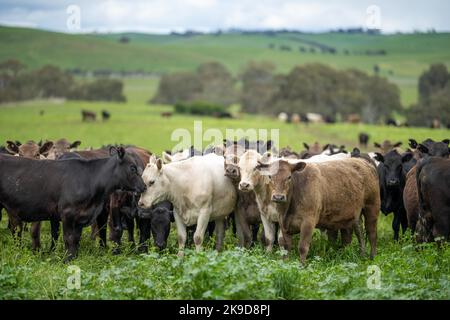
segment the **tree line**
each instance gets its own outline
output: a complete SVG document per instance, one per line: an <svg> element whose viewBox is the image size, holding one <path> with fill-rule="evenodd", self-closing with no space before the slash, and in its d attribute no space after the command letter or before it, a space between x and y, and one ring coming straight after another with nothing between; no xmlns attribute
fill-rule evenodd
<svg viewBox="0 0 450 320"><path fill-rule="evenodd" d="M0 102L17 101L40 98L53 98L51 97L66 98L72 100L95 100L125 102L126 99L123 93L123 84L120 80L112 79L98 79L91 82L82 81L75 81L74 77L69 72L52 65L48 65L36 70L26 70L26 66L16 59L11 59L0 63Z"/></svg>

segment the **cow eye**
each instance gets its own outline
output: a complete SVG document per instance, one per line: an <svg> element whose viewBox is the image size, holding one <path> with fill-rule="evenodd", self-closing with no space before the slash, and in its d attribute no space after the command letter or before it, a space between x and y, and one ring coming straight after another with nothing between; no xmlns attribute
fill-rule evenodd
<svg viewBox="0 0 450 320"><path fill-rule="evenodd" d="M133 173L137 173L137 167L134 165L132 165L131 168L131 172Z"/></svg>
<svg viewBox="0 0 450 320"><path fill-rule="evenodd" d="M291 174L289 177L288 175L288 180L291 180L291 176L292 178Z"/></svg>
<svg viewBox="0 0 450 320"><path fill-rule="evenodd" d="M151 186L156 182L154 180L150 180L148 183L149 186Z"/></svg>

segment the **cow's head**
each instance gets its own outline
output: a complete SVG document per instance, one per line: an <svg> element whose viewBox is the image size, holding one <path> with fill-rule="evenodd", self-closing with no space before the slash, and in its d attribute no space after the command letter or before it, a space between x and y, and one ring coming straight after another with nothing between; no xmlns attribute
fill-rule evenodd
<svg viewBox="0 0 450 320"><path fill-rule="evenodd" d="M78 147L81 143L80 141L75 141L71 144L67 139L63 138L56 141L53 145L48 154L47 158L50 159L54 160L59 158L60 157L65 153L72 151Z"/></svg>
<svg viewBox="0 0 450 320"><path fill-rule="evenodd" d="M381 173L379 178L385 180L379 182L384 184L388 187L400 187L404 178L405 172L403 166L413 158L413 153L407 152L401 155L395 150L390 150L387 154L383 155L380 153L376 153L375 159L380 162L378 169Z"/></svg>
<svg viewBox="0 0 450 320"><path fill-rule="evenodd" d="M246 192L252 191L257 186L261 183L261 172L257 168L260 163L268 163L272 157L271 153L265 153L264 155L260 155L256 150L247 150L240 158L238 164L241 178L239 184L239 190Z"/></svg>
<svg viewBox="0 0 450 320"><path fill-rule="evenodd" d="M429 139L427 140L429 141L425 141L417 145L417 148L423 156L432 156L437 157L448 158L450 154L450 150L449 145L450 140L449 139L445 139L440 142L435 142Z"/></svg>
<svg viewBox="0 0 450 320"><path fill-rule="evenodd" d="M134 192L141 193L145 191L146 187L141 176L142 174L142 170L134 157L129 154L123 147L110 147L110 155L116 162L115 168L113 174L115 179L117 179L119 187L123 190L128 191Z"/></svg>
<svg viewBox="0 0 450 320"><path fill-rule="evenodd" d="M169 185L169 180L163 175L164 167L162 159L152 156L149 161L142 175L142 179L147 187L146 191L142 193L139 202L139 207L150 208L154 204L159 202L165 200L163 197L167 188Z"/></svg>
<svg viewBox="0 0 450 320"><path fill-rule="evenodd" d="M271 198L272 201L278 203L283 203L287 202L291 193L293 182L292 177L293 173L302 171L305 167L306 163L301 161L291 162L293 163L283 160L278 160L268 164L260 163L257 170L265 170L269 179L270 188L272 193Z"/></svg>
<svg viewBox="0 0 450 320"><path fill-rule="evenodd" d="M43 144L40 141L37 145L34 141L31 140L23 144L18 141L15 142L11 141L7 141L6 149L10 154L26 158L35 159L41 159L47 157L48 154L53 145L54 142L48 141Z"/></svg>
<svg viewBox="0 0 450 320"><path fill-rule="evenodd" d="M393 143L389 140L386 140L381 144L374 142L374 147L380 149L381 153L384 154L385 154L392 150L401 146L402 144L402 142Z"/></svg>

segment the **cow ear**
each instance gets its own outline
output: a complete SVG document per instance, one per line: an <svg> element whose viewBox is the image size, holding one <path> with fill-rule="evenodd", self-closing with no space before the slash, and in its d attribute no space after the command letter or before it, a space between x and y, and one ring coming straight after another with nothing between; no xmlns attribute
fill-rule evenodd
<svg viewBox="0 0 450 320"><path fill-rule="evenodd" d="M328 149L330 146L330 150L331 152L331 148L330 144L326 144L322 149L322 151L324 151Z"/></svg>
<svg viewBox="0 0 450 320"><path fill-rule="evenodd" d="M411 160L413 156L413 153L404 153L406 154L402 155L402 159L401 157L402 163L405 163Z"/></svg>
<svg viewBox="0 0 450 320"><path fill-rule="evenodd" d="M418 145L417 141L414 139L409 139L409 146L414 149L416 149Z"/></svg>
<svg viewBox="0 0 450 320"><path fill-rule="evenodd" d="M77 148L81 143L81 141L78 141L78 140L74 142L70 145L70 149Z"/></svg>
<svg viewBox="0 0 450 320"><path fill-rule="evenodd" d="M446 139L442 140L442 142L448 145L450 143L450 139Z"/></svg>
<svg viewBox="0 0 450 320"><path fill-rule="evenodd" d="M380 162L384 162L384 158L382 154L377 152L376 152L374 157L375 159L376 160Z"/></svg>
<svg viewBox="0 0 450 320"><path fill-rule="evenodd" d="M261 162L266 163L270 162L270 161L272 157L272 153L270 151L266 151L262 156L261 158Z"/></svg>
<svg viewBox="0 0 450 320"><path fill-rule="evenodd" d="M11 141L6 141L6 149L9 153L14 155L19 153L19 148L17 144Z"/></svg>
<svg viewBox="0 0 450 320"><path fill-rule="evenodd" d="M307 151L308 149L309 151L309 145L308 144L304 142L303 145Z"/></svg>
<svg viewBox="0 0 450 320"><path fill-rule="evenodd" d="M374 147L379 148L381 148L381 145L379 143L375 142L374 143Z"/></svg>
<svg viewBox="0 0 450 320"><path fill-rule="evenodd" d="M37 144L40 148L42 145L42 139L40 139L40 140Z"/></svg>
<svg viewBox="0 0 450 320"><path fill-rule="evenodd" d="M165 152L164 153L163 151L162 156L164 163L171 163L172 161L172 157L168 154Z"/></svg>
<svg viewBox="0 0 450 320"><path fill-rule="evenodd" d="M296 163L291 166L291 170L292 172L296 171L300 172L301 171L306 167L306 163L302 161Z"/></svg>
<svg viewBox="0 0 450 320"><path fill-rule="evenodd" d="M395 148L398 147L402 145L402 142L398 142L392 146Z"/></svg>
<svg viewBox="0 0 450 320"><path fill-rule="evenodd" d="M417 151L418 149L421 153L425 154L428 154L429 153L429 149L424 145L423 144L419 144L417 147Z"/></svg>
<svg viewBox="0 0 450 320"><path fill-rule="evenodd" d="M46 142L41 146L39 150L40 154L45 156L46 154L47 156L50 150L53 146L53 142L52 141L48 141Z"/></svg>
<svg viewBox="0 0 450 320"><path fill-rule="evenodd" d="M158 170L161 170L163 165L163 163L161 159L160 158L156 160L156 165Z"/></svg>

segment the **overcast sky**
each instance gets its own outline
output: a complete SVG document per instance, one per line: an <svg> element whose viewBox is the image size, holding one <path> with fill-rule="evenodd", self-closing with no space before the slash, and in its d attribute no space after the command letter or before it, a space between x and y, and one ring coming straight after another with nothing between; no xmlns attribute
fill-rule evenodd
<svg viewBox="0 0 450 320"><path fill-rule="evenodd" d="M306 31L322 31L340 28L378 26L383 32L388 33L399 31L406 32L417 30L425 31L433 28L438 31L450 31L450 1L444 0L408 0L375 0L371 1L361 0L331 0L325 1L299 0L150 0L125 1L121 0L74 0L70 1L42 0L0 0L0 24L31 27L65 32L116 31L133 31L163 33L188 30L213 31L232 28L249 29L294 29ZM69 5L76 5L80 12L80 20L75 19L73 8ZM374 8L370 5L375 5L380 9Z"/></svg>

